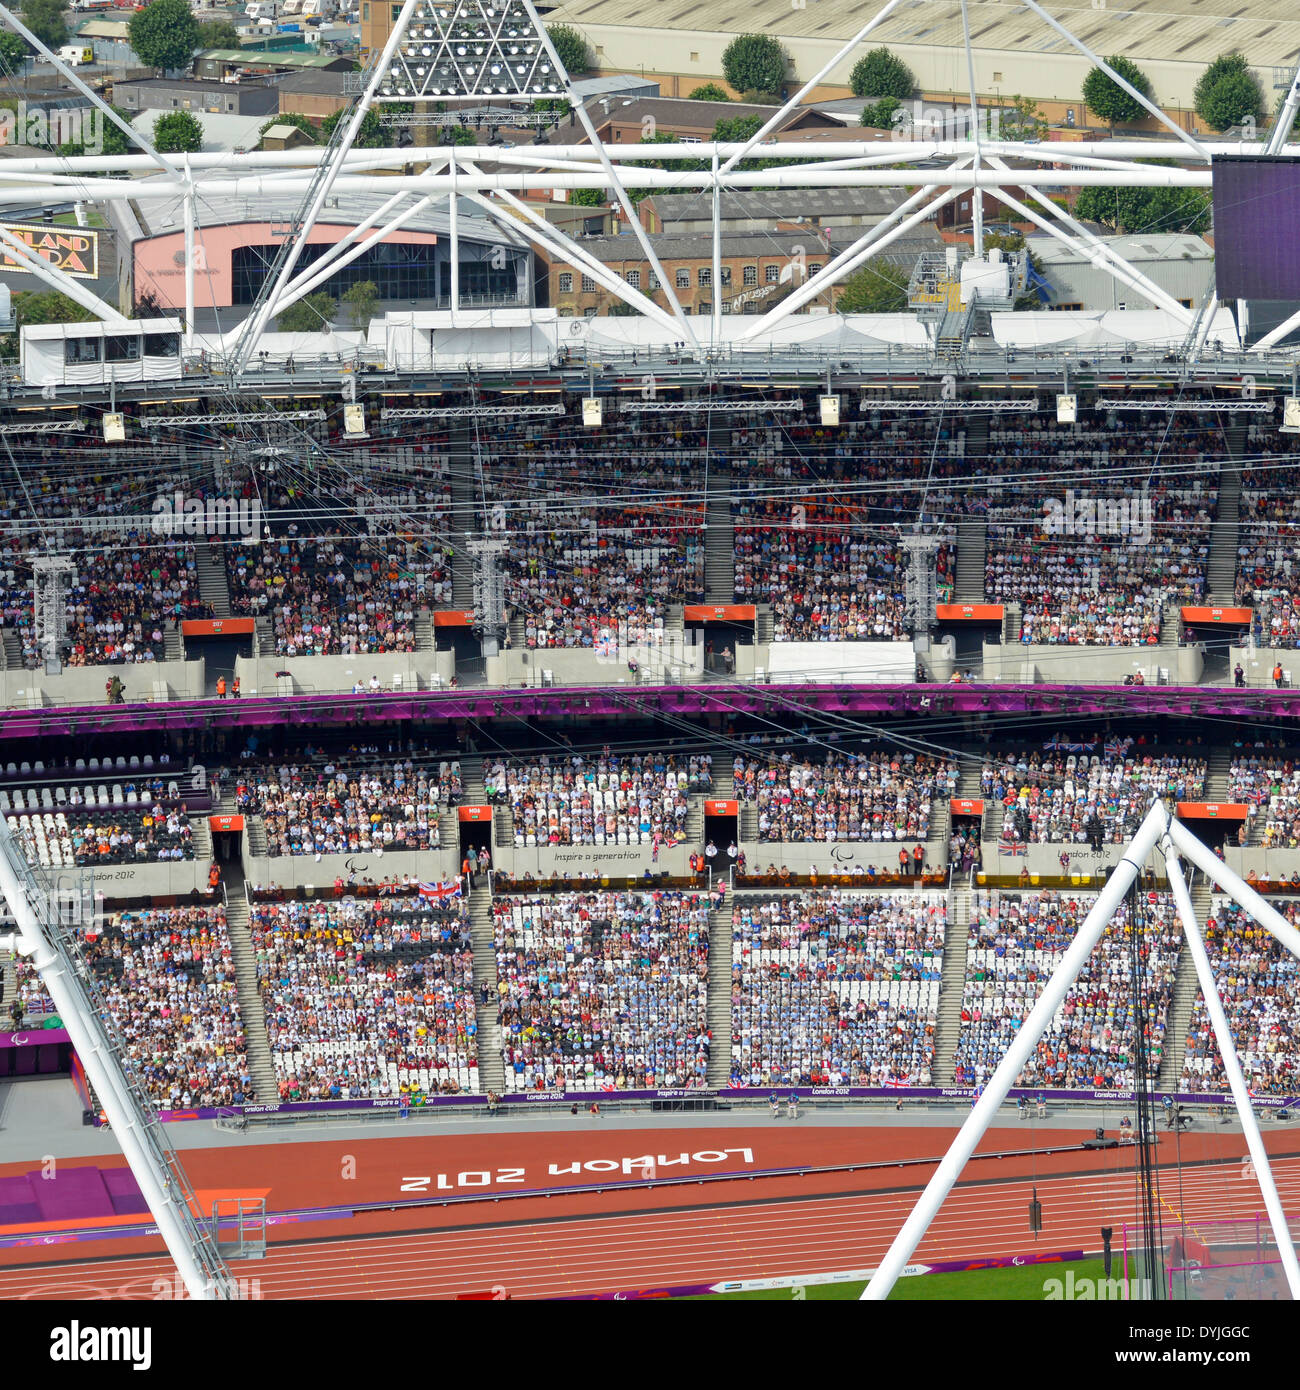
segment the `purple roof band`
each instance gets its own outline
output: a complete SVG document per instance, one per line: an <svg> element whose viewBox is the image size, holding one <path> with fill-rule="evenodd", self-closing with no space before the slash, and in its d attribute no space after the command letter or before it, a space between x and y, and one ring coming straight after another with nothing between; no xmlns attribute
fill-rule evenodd
<svg viewBox="0 0 1300 1390"><path fill-rule="evenodd" d="M714 713L780 713L793 705L825 711L875 715L1054 714L1062 717L1204 715L1246 717L1300 718L1300 690L1217 687L973 684L808 684L798 685L583 686L520 690L430 691L382 695L320 694L242 699L237 702L210 699L150 704L73 706L0 711L0 740L78 736L107 731L343 725L437 720L609 715L656 715L699 716Z"/></svg>

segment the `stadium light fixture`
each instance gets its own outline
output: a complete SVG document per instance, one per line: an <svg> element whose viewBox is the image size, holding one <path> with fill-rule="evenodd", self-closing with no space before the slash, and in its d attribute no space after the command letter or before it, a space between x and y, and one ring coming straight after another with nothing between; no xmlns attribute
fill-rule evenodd
<svg viewBox="0 0 1300 1390"><path fill-rule="evenodd" d="M483 98L533 101L562 95L567 86L563 72L557 70L529 7L519 0L451 0L450 4L431 1L418 7L379 84L373 100L379 103L428 99Z"/></svg>
<svg viewBox="0 0 1300 1390"><path fill-rule="evenodd" d="M437 418L464 419L479 418L515 418L521 416L562 416L567 413L563 404L555 404L530 406L524 405L499 406L429 407L386 408L381 411L381 421L410 420Z"/></svg>
<svg viewBox="0 0 1300 1390"><path fill-rule="evenodd" d="M803 402L797 398L792 400L718 401L699 402L634 400L622 402L620 408L623 413L639 413L690 414L697 413L712 414L719 413L762 414L772 411L803 411Z"/></svg>

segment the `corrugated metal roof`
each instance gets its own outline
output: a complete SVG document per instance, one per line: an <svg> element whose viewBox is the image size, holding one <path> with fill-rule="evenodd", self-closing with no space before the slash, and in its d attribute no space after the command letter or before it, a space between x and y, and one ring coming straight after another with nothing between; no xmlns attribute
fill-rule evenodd
<svg viewBox="0 0 1300 1390"><path fill-rule="evenodd" d="M1089 0L1053 4L1048 12L1096 51L1123 54L1132 58L1205 64L1229 49L1240 50L1255 67L1293 64L1300 55L1300 9L1293 0L1249 0L1248 6L1228 0L1132 0L1095 9ZM779 37L844 41L859 31L873 6L863 6L860 0L818 0L796 10L787 0L755 0L743 7L734 0L704 0L663 16L649 12L643 0L567 0L547 15L547 23L644 27L727 35L744 32L770 33ZM1051 53L1074 52L1071 45L1018 0L985 0L973 11L972 39L977 49ZM868 46L917 45L960 48L963 40L958 6L913 0L883 22L869 37Z"/></svg>

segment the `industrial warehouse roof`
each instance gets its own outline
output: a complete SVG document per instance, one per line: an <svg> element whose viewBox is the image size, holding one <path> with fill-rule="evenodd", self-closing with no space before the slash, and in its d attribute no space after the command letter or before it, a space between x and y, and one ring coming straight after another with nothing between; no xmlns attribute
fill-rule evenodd
<svg viewBox="0 0 1300 1390"><path fill-rule="evenodd" d="M905 193L897 189L878 186L859 188L817 188L806 190L768 189L753 193L725 191L720 198L720 214L723 219L749 218L791 222L804 218L821 218L851 216L885 216L894 211L904 199ZM654 193L648 196L654 211L665 226L677 221L711 217L712 202L706 190L689 193Z"/></svg>
<svg viewBox="0 0 1300 1390"><path fill-rule="evenodd" d="M809 257L827 254L827 248L818 234L822 229L811 228L798 232L750 232L722 233L722 257L749 256L790 256L801 250ZM655 235L651 243L662 261L707 260L712 256L712 236L708 233ZM619 261L645 261L645 255L634 235L629 233L616 236L582 238L581 248L604 263ZM938 232L931 227L917 227L909 237L893 243L880 258L909 263L922 253L942 248L944 244ZM851 229L832 229L831 252L842 250L853 238Z"/></svg>
<svg viewBox="0 0 1300 1390"><path fill-rule="evenodd" d="M1294 64L1300 55L1300 8L1291 0L1112 0L1101 8L1087 0L1051 5L1049 12L1096 52L1203 65L1229 50L1239 50L1254 67ZM767 34L782 38L842 42L856 34L879 6L877 0L821 0L797 8L784 0L665 0L648 15L644 0L568 0L547 15L547 24L647 27L666 33ZM972 10L972 43L978 48L1030 54L1073 54L1072 46L1017 0L985 0ZM961 11L951 0L912 0L874 29L867 46L962 47Z"/></svg>
<svg viewBox="0 0 1300 1390"><path fill-rule="evenodd" d="M345 61L337 54L303 53L274 50L240 49L214 49L204 50L195 55L195 61L222 61L236 63L250 67L273 67L280 66L297 69L326 68L339 65Z"/></svg>
<svg viewBox="0 0 1300 1390"><path fill-rule="evenodd" d="M1213 259L1214 251L1199 235L1180 233L1166 234L1146 233L1126 236L1106 236L1102 238L1108 247L1131 263L1150 261L1168 262L1182 260L1208 261ZM1093 257L1050 236L1032 236L1027 239L1028 246L1045 265L1093 264Z"/></svg>

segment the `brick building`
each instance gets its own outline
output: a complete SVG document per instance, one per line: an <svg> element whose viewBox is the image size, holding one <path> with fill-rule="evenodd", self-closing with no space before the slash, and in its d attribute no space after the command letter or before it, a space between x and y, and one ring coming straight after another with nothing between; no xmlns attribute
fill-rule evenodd
<svg viewBox="0 0 1300 1390"><path fill-rule="evenodd" d="M712 238L707 234L666 235L653 238L655 250L685 312L695 315L711 313L716 296L720 293L723 314L758 314L778 303L849 242L828 246L827 236L811 226L801 231L723 234L720 286L713 285ZM606 314L620 300L584 273L558 261L544 266L548 302L562 318ZM669 302L634 236L625 232L616 236L583 238L581 248L665 308ZM931 228L920 228L912 237L889 248L888 257L910 267L922 252L941 249L943 243ZM831 310L834 288L812 300L809 308Z"/></svg>

